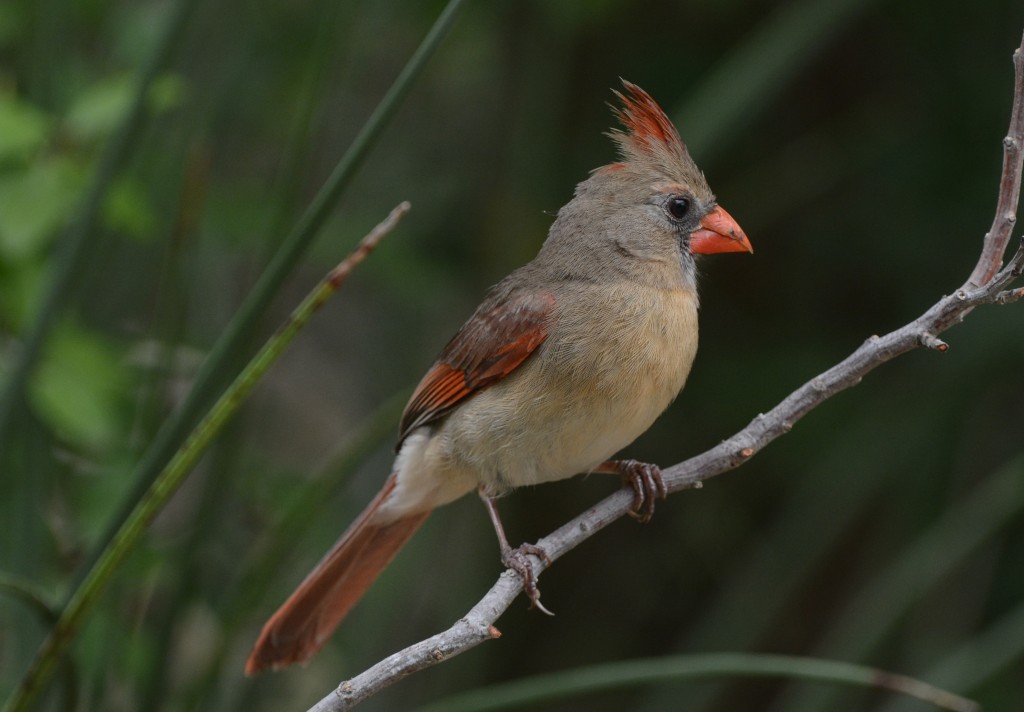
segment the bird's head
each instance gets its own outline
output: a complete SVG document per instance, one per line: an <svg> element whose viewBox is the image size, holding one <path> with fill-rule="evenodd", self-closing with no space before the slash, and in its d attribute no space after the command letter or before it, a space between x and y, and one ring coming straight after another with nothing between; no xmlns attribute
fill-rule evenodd
<svg viewBox="0 0 1024 712"><path fill-rule="evenodd" d="M620 161L596 169L587 180L577 186L575 197L560 212L549 242L567 233L584 237L586 245L606 254L602 261L618 264L622 270L642 272L656 264L681 266L688 280L693 278L693 255L729 252L752 252L752 246L737 222L718 204L702 172L693 160L674 125L652 97L639 87L623 80L624 92L615 92L620 104L612 109L622 126L609 132L619 149Z"/></svg>

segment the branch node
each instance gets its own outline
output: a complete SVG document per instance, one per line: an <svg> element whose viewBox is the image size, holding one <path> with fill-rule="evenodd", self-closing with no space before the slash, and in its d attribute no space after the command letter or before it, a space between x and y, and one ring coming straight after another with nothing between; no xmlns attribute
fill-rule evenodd
<svg viewBox="0 0 1024 712"><path fill-rule="evenodd" d="M739 453L740 456L745 459L751 457L754 453L754 449L750 447L747 447L740 450Z"/></svg>
<svg viewBox="0 0 1024 712"><path fill-rule="evenodd" d="M429 653L435 662L442 662L445 658L445 654L439 648L435 648Z"/></svg>
<svg viewBox="0 0 1024 712"><path fill-rule="evenodd" d="M1024 274L1024 234L1021 238L1021 243L1016 254L1011 259L1011 263L1012 265L1010 271L1011 278L1015 279Z"/></svg>
<svg viewBox="0 0 1024 712"><path fill-rule="evenodd" d="M968 296L965 290L961 289L954 294L955 298L960 301L967 301Z"/></svg>
<svg viewBox="0 0 1024 712"><path fill-rule="evenodd" d="M1017 301L1024 297L1024 287L1009 290L1005 290L996 295L994 299L994 303L1001 305L1009 304Z"/></svg>
<svg viewBox="0 0 1024 712"><path fill-rule="evenodd" d="M929 332L925 331L918 336L921 345L939 352L944 353L949 349L948 344Z"/></svg>
<svg viewBox="0 0 1024 712"><path fill-rule="evenodd" d="M490 638L495 639L500 638L502 635L501 631L494 626L490 625L487 632Z"/></svg>

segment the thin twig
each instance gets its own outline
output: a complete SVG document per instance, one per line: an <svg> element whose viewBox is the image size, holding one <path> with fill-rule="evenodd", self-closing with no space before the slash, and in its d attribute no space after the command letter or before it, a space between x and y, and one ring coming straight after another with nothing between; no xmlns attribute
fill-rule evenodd
<svg viewBox="0 0 1024 712"><path fill-rule="evenodd" d="M1024 139L1024 75L1024 42L1014 53L1013 60L1015 67L1015 89L1009 129L1003 141L1004 151L1001 181L996 210L991 228L985 236L982 251L977 264L966 284L973 286L986 285L998 271L1015 223L1021 186L1021 173L1020 168Z"/></svg>
<svg viewBox="0 0 1024 712"><path fill-rule="evenodd" d="M1010 127L1005 145L997 209L992 229L986 234L978 265L966 283L952 294L944 297L913 322L882 336L872 336L843 361L804 384L767 413L760 414L742 430L710 450L662 471L669 493L700 487L703 481L743 465L768 444L791 430L796 422L827 399L857 384L868 372L906 352L924 346L943 352L949 347L936 336L961 321L974 307L984 304L1005 304L1021 297L1021 289L1006 289L1024 271L1024 241L1006 265L999 269L1013 228L1020 189L1024 138L1024 36L1019 49L1014 53L1015 81ZM404 677L432 666L500 635L493 624L523 590L520 577L507 570L469 613L445 631L399 651L338 686L313 707L309 712L343 712ZM546 551L551 562L557 559L612 522L624 516L634 504L633 492L627 488L616 492L536 543ZM546 567L546 563L533 556L533 569L538 574Z"/></svg>

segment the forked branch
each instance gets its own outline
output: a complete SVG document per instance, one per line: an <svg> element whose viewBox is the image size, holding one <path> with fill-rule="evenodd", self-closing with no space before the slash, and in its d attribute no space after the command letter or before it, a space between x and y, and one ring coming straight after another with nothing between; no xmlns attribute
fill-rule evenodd
<svg viewBox="0 0 1024 712"><path fill-rule="evenodd" d="M951 295L945 296L915 320L888 334L870 337L847 358L804 384L772 409L754 418L745 428L712 449L662 471L669 493L698 487L705 480L738 467L778 437L788 432L798 420L829 398L858 383L868 372L904 353L923 346L943 353L949 347L937 336L957 323L977 306L985 304L1008 304L1024 296L1024 289L1009 287L1024 271L1024 242L1004 266L1002 261L1015 224L1021 182L1024 139L1024 37L1020 48L1014 52L1015 82L1010 128L1004 142L1004 157L996 211L977 264L967 281ZM521 581L517 575L507 570L474 608L449 629L394 654L340 685L312 708L310 712L339 712L347 710L403 677L439 663L482 642L501 636L493 624L521 592ZM633 491L623 488L537 542L554 561L630 510L633 503ZM534 569L538 574L546 565L534 558Z"/></svg>

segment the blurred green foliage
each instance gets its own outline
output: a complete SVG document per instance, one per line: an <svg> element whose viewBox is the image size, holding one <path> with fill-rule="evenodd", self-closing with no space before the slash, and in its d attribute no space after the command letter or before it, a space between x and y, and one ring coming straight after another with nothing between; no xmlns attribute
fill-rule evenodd
<svg viewBox="0 0 1024 712"><path fill-rule="evenodd" d="M76 685L82 709L303 710L343 678L460 617L500 570L493 535L478 503L466 500L435 514L318 658L305 668L247 681L241 665L260 625L371 496L389 465L395 407L489 285L536 253L551 217L589 170L613 159L606 104L621 75L645 87L671 112L722 203L747 230L757 254L707 260L703 265L701 353L684 395L628 455L669 465L714 444L874 334L909 320L968 276L991 218L1012 85L1010 54L1024 29L1024 9L1017 2L708 2L483 0L470 4L252 341L266 336L315 280L399 200L410 199L415 209L284 358L121 571L69 659L78 682L55 684L45 705L66 710L66 684ZM553 620L515 606L499 623L504 637L381 693L366 710L407 709L473 687L591 663L718 650L810 654L868 664L951 685L996 711L1017 709L1024 696L1024 477L1020 416L1024 409L1024 308L980 309L947 335L949 354L910 353L831 401L743 468L665 503L647 528L620 523L546 572L541 583ZM436 17L444 3L303 0L289 3L204 3L148 96L144 133L105 197L93 244L27 387L28 402L0 452L0 570L60 601L132 484L127 477L263 267ZM0 5L0 376L30 327L67 231L173 6L168 1L11 0ZM890 702L879 694L799 685L731 679L616 692L549 707L561 710L863 710ZM535 540L614 486L591 476L524 491L501 501L512 539ZM44 615L0 590L0 697L14 687L45 632Z"/></svg>

